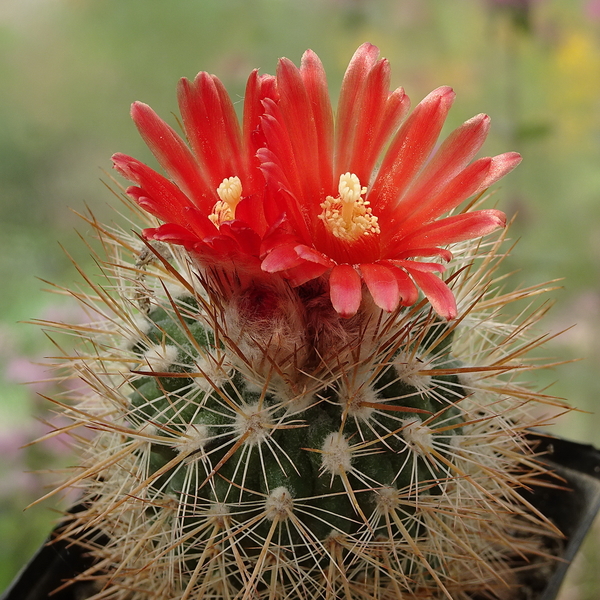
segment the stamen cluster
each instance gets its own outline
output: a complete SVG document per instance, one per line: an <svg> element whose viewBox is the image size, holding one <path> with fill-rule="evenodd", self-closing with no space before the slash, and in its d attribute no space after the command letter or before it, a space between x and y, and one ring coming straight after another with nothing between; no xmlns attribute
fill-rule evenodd
<svg viewBox="0 0 600 600"><path fill-rule="evenodd" d="M364 200L361 196L367 193L367 187L361 187L360 182L355 174L347 173L340 176L339 195L336 199L329 195L321 205L323 212L318 216L335 237L348 242L354 242L364 235L380 233L377 216L373 215L368 201Z"/></svg>
<svg viewBox="0 0 600 600"><path fill-rule="evenodd" d="M220 199L215 205L212 212L208 217L218 229L223 222L235 220L235 210L241 199L242 195L242 186L239 177L230 177L223 180L216 191L217 194Z"/></svg>

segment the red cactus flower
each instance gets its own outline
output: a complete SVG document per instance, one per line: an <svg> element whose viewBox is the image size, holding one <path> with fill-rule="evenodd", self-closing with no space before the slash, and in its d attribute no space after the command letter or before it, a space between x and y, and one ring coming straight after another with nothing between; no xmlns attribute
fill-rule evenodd
<svg viewBox="0 0 600 600"><path fill-rule="evenodd" d="M262 208L265 184L256 155L261 143L259 123L263 110L262 102L265 98L276 99L273 76L260 76L254 70L247 83L242 129L238 122L232 102L219 79L202 71L193 82L186 79L180 81L178 96L184 130L191 147L147 105L137 102L133 104L131 112L134 121L145 141L170 179L165 177L134 158L121 154L113 155L114 166L123 176L136 183L126 191L139 205L165 223L161 227L143 230L146 238L180 244L205 261L217 261L225 257L237 256L258 262L261 237L267 226Z"/></svg>
<svg viewBox="0 0 600 600"><path fill-rule="evenodd" d="M279 99L265 98L262 123L265 145L258 152L268 184L277 198L277 206L266 205L267 219L275 224L262 242L263 271L282 274L296 286L329 272L330 298L335 309L346 318L356 313L361 303L363 281L378 307L388 311L417 302L419 287L439 315L450 320L456 316L456 304L452 292L436 274L445 271L442 264L422 258L452 259L448 244L485 235L505 224L505 214L496 210L481 210L440 218L505 175L521 161L517 152L471 161L482 146L489 128L489 116L477 115L455 130L434 153L435 145L455 95L450 87L440 87L427 96L406 119L410 102L401 87L389 93L390 67L374 45L364 43L356 52L344 76L337 113L334 119L322 63L312 51L305 52L299 69L286 58L279 62L276 79ZM389 143L378 170L375 164Z"/></svg>

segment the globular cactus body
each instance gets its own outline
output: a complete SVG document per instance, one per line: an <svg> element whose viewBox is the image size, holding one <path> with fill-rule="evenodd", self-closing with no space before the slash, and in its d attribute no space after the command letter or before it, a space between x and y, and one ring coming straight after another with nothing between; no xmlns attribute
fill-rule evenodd
<svg viewBox="0 0 600 600"><path fill-rule="evenodd" d="M491 317L498 302L503 305L521 296L513 293L496 301L485 295L490 280L458 276L455 289L460 302L469 307L469 323L444 323L425 303L388 317L368 304L351 320L342 319L327 307L302 313L288 289L253 323L239 298L259 293L252 286L221 301L184 256L170 250L137 281L119 288L113 316L82 334L97 350L75 360L76 371L92 387L68 414L77 422L101 431L84 451L85 462L73 483L84 488L84 511L74 515L68 529L74 536L102 534L93 552L99 560L93 578L100 578L98 598L365 598L438 597L467 598L482 590L501 596L512 585L510 567L516 552L535 551L537 538L551 527L529 509L518 493L521 477L529 480L544 469L532 462L522 436L524 426L536 422L523 411L524 400L543 400L512 381L512 372L526 365L514 362L515 332L527 329L530 321L500 324ZM119 248L112 283L121 286L139 268L126 262ZM296 308L292 321L304 327L295 339L277 334L288 329L281 316L291 302ZM533 539L521 538L521 529L537 531ZM281 290L260 291L263 299ZM313 287L314 300L323 291Z"/></svg>
<svg viewBox="0 0 600 600"><path fill-rule="evenodd" d="M169 316L163 308L149 312L149 330L133 349L155 371L166 371L161 375L151 371L132 382L131 409L128 419L142 429L148 422L173 435L172 447L156 444L150 451L151 472L161 470L181 452L191 453L188 462L199 462L206 479L190 484L191 478L181 473L198 467L178 465L165 471L153 487L165 485L164 491L182 494L184 481L188 482L184 493L199 502L225 504L234 498L243 504L266 502L270 507L281 496L289 499L290 506L297 499L316 509L314 514L298 515L299 524L322 542L334 529L356 533L377 502L375 489L384 486L419 489L436 479L426 464L429 447L450 448L452 436L460 433L463 418L456 404L467 395L454 375L436 377L434 365L428 382L410 382L421 376L407 373L407 359L419 368L420 356L404 357L399 351L390 355L389 364L370 364L371 372L348 373L353 382L334 376L328 384L321 383L315 391L289 399L257 382L249 383L235 367L216 376L220 384L198 369L198 357L204 365L216 364L215 335L202 324L201 314L185 320L180 309ZM436 363L446 366L438 355Z"/></svg>

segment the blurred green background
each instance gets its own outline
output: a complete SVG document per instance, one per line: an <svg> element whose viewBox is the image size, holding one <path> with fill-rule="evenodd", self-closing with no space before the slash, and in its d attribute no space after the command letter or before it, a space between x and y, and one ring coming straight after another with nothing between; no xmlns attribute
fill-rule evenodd
<svg viewBox="0 0 600 600"><path fill-rule="evenodd" d="M486 155L515 149L524 155L523 165L499 186L498 203L510 215L518 213L511 237L522 238L506 268L517 270L512 285L564 278L544 328L553 332L578 324L547 346L545 354L558 360L585 359L540 375L540 383L584 411L566 416L555 430L564 436L600 445L600 382L598 375L600 349L600 0L0 0L0 431L0 590L6 585L47 534L56 515L51 509L67 505L70 498L58 498L23 512L23 507L42 494L52 480L52 473L33 475L30 470L51 470L71 463L68 447L59 440L24 449L20 446L48 431L45 421L53 418L49 405L36 394L52 394L56 387L39 361L55 351L38 327L18 323L31 318L77 320L77 310L64 298L42 292L39 277L67 286L78 285L75 271L58 245L58 239L80 263L95 268L75 230L87 236L89 228L72 212L88 205L101 220L113 219L112 196L103 184L115 150L152 160L129 118L129 104L136 99L146 102L165 118L177 110L174 87L181 76L193 77L200 69L219 75L234 98L242 98L246 77L254 66L273 73L279 55L298 61L305 48L315 49L325 64L334 96L353 51L364 41L375 43L392 63L394 85L403 85L415 104L436 86L451 85L458 95L447 126L449 130L480 111L492 115L492 132L485 147ZM563 590L562 600L597 600L600 590L600 527L597 523ZM35 386L23 386L23 381L39 381Z"/></svg>

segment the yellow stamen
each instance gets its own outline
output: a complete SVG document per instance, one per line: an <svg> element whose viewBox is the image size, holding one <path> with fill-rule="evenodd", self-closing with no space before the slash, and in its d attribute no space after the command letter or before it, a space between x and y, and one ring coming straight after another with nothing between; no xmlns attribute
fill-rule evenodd
<svg viewBox="0 0 600 600"><path fill-rule="evenodd" d="M368 202L361 197L367 192L367 187L362 187L358 178L355 174L348 172L340 176L338 188L339 195L337 199L329 195L321 205L323 211L319 217L335 237L352 242L357 240L363 235L380 234L377 216L374 216Z"/></svg>
<svg viewBox="0 0 600 600"><path fill-rule="evenodd" d="M235 219L235 210L241 199L242 193L242 185L240 179L236 176L225 178L216 190L220 200L215 203L212 213L208 216L218 229L222 223L226 221L230 221Z"/></svg>

